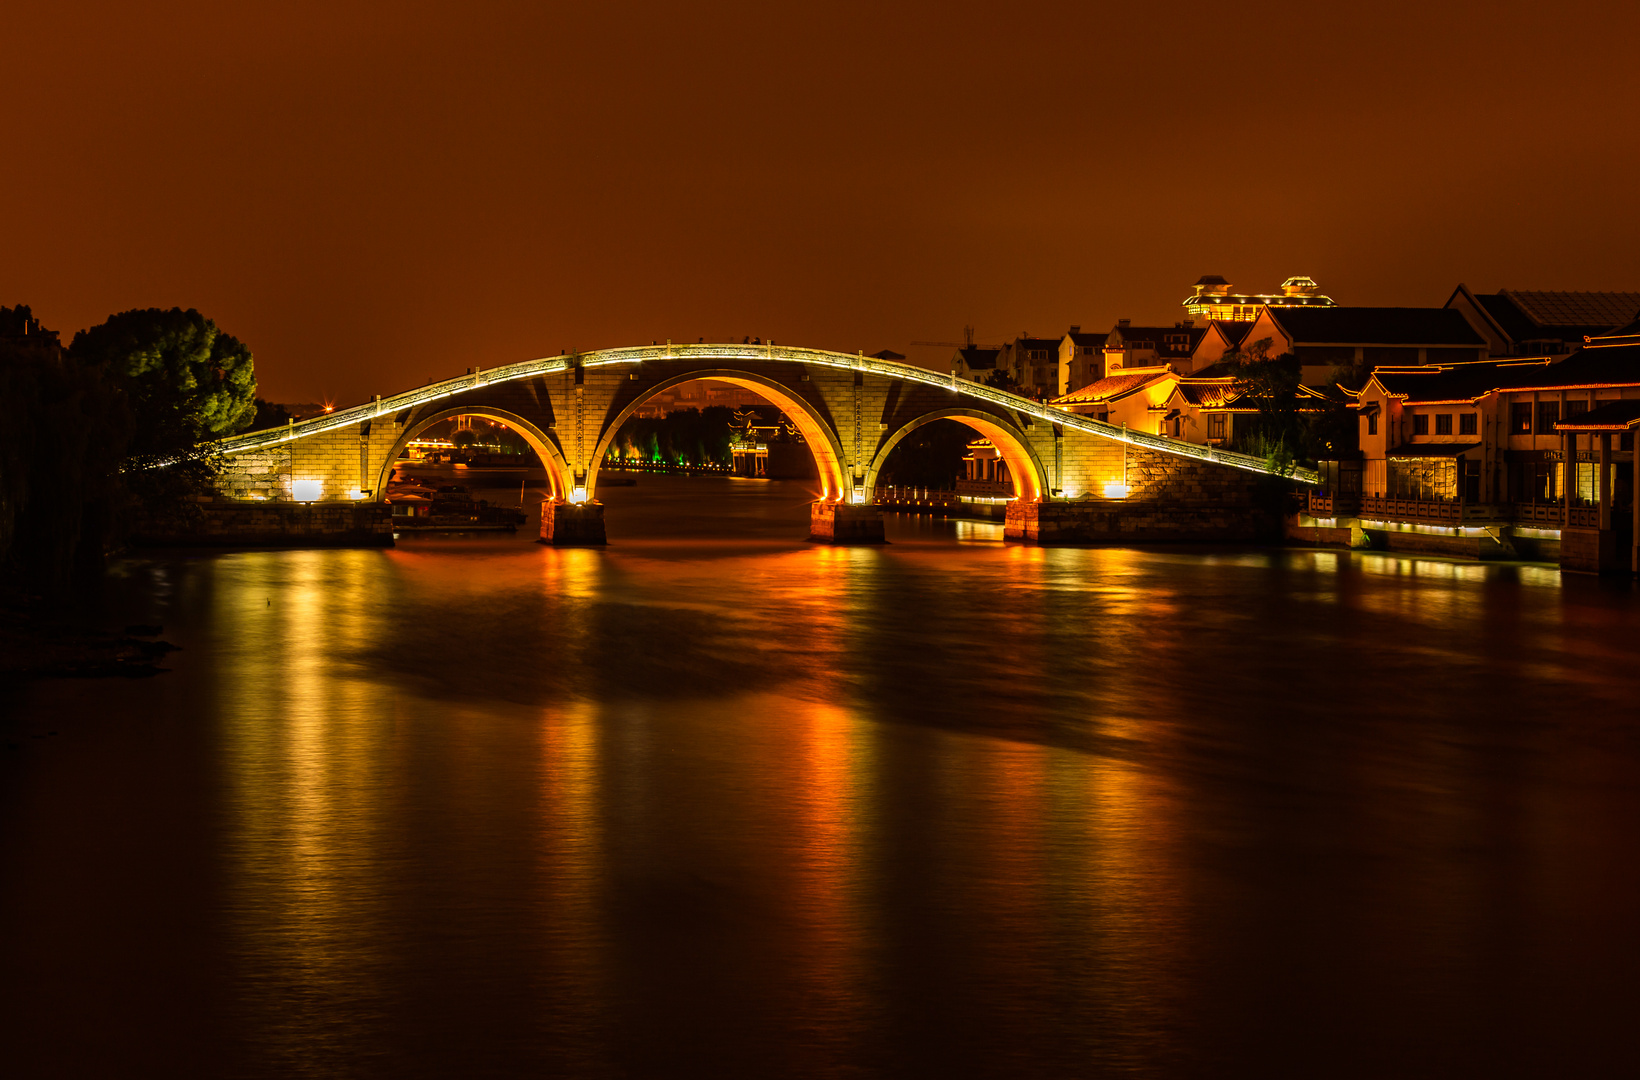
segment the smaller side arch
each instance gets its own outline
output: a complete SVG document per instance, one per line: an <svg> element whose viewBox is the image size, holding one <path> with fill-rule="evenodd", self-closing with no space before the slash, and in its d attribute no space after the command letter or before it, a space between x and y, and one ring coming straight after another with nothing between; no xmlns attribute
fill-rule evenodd
<svg viewBox="0 0 1640 1080"><path fill-rule="evenodd" d="M991 441L1001 454L1013 479L1016 499L1032 502L1041 501L1050 487L1045 469L1026 435L1013 424L991 413L958 407L936 410L919 416L903 425L885 441L873 459L866 474L867 491L874 491L880 470L897 444L918 428L941 419L949 419L964 424Z"/></svg>
<svg viewBox="0 0 1640 1080"><path fill-rule="evenodd" d="M821 498L828 501L844 498L847 491L843 466L844 455L836 434L828 423L807 401L768 377L743 370L714 368L690 370L662 380L647 388L607 422L595 448L587 483L587 496L592 497L599 463L603 460L621 426L639 406L655 394L683 383L703 379L729 383L758 394L782 410L798 428L815 459L822 489Z"/></svg>
<svg viewBox="0 0 1640 1080"><path fill-rule="evenodd" d="M488 405L475 406L449 408L428 415L410 424L395 442L379 471L375 490L377 502L382 500L395 463L410 441L433 424L461 415L481 416L496 420L519 433L535 452L543 464L553 496L566 499L570 490L567 478L570 474L567 463L552 440L532 422L514 413Z"/></svg>

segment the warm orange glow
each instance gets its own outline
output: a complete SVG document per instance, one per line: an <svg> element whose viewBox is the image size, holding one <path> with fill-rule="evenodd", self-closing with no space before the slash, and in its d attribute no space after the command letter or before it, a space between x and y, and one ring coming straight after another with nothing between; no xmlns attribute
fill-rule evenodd
<svg viewBox="0 0 1640 1080"><path fill-rule="evenodd" d="M573 487L567 464L555 446L532 424L523 418L499 409L482 406L447 409L428 416L401 435L383 463L377 491L383 490L401 451L412 445L444 444L445 440L421 440L420 434L440 422L460 416L477 416L500 424L518 434L537 455L547 476L552 498L567 499Z"/></svg>
<svg viewBox="0 0 1640 1080"><path fill-rule="evenodd" d="M1041 501L1044 493L1036 464L1028 449L1005 427L995 422L978 417L965 415L953 415L949 417L974 429L991 441L1006 463L1014 484L1015 497L1028 502Z"/></svg>
<svg viewBox="0 0 1640 1080"><path fill-rule="evenodd" d="M824 501L847 501L848 486L831 430L825 421L813 412L811 406L776 383L763 377L732 370L698 370L658 384L632 402L609 424L592 457L592 461L602 461L621 426L644 402L658 394L688 382L705 379L731 384L756 394L781 410L800 432L816 461L821 487L820 499ZM588 495L592 496L596 481L595 471L588 481Z"/></svg>

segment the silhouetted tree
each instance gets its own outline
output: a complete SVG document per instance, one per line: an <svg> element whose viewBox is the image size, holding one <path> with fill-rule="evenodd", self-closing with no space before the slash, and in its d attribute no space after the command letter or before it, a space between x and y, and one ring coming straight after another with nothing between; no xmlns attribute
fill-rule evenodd
<svg viewBox="0 0 1640 1080"><path fill-rule="evenodd" d="M254 409L254 417L246 431L260 431L275 427L285 426L294 417L283 404L270 403L257 396L253 401Z"/></svg>
<svg viewBox="0 0 1640 1080"><path fill-rule="evenodd" d="M174 440L185 439L184 445L233 434L249 425L256 414L254 364L251 350L194 309L135 309L112 316L106 322L76 334L68 352L81 363L104 366L129 395L137 424L135 442L141 452L161 452L182 448Z"/></svg>
<svg viewBox="0 0 1640 1080"><path fill-rule="evenodd" d="M1337 392L1318 387L1327 397L1300 393L1302 368L1299 359L1288 352L1271 357L1272 339L1264 338L1245 347L1234 357L1236 375L1234 385L1243 403L1256 406L1259 414L1247 424L1238 423L1237 449L1264 458L1278 471L1287 472L1296 464L1313 465L1322 458L1353 447L1354 424Z"/></svg>
<svg viewBox="0 0 1640 1080"><path fill-rule="evenodd" d="M124 489L120 468L131 437L132 419L123 395L101 369L82 364L62 352L54 334L39 327L27 306L0 309L0 566L35 589L64 583L76 569L99 565Z"/></svg>
<svg viewBox="0 0 1640 1080"><path fill-rule="evenodd" d="M1019 393L1019 383L1005 370L999 368L986 375L981 381L985 385L1009 392Z"/></svg>

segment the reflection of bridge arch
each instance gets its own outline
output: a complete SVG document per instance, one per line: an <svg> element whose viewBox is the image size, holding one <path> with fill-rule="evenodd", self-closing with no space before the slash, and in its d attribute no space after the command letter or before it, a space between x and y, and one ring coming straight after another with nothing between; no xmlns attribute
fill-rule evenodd
<svg viewBox="0 0 1640 1080"><path fill-rule="evenodd" d="M587 478L587 498L593 498L597 466L608 452L622 425L646 401L663 391L688 382L705 379L733 384L763 397L784 412L798 428L815 459L822 488L821 499L837 499L845 490L842 448L830 422L818 413L812 405L768 377L748 371L732 369L693 369L654 383L629 402L608 422L604 433L594 450Z"/></svg>
<svg viewBox="0 0 1640 1080"><path fill-rule="evenodd" d="M989 439L1001 454L1013 479L1015 497L1027 501L1038 501L1049 488L1048 477L1040 459L1022 430L994 414L963 407L951 407L926 413L904 424L884 442L872 461L866 475L866 488L868 492L874 489L880 472L898 443L917 429L941 419L948 419L961 423Z"/></svg>
<svg viewBox="0 0 1640 1080"><path fill-rule="evenodd" d="M533 423L515 413L489 405L473 404L468 406L445 409L420 418L407 426L383 461L374 491L383 494L399 456L408 446L411 440L436 423L463 415L484 417L498 421L519 434L537 454L547 475L552 495L559 498L567 498L570 491L569 477L571 473L564 458L552 440Z"/></svg>

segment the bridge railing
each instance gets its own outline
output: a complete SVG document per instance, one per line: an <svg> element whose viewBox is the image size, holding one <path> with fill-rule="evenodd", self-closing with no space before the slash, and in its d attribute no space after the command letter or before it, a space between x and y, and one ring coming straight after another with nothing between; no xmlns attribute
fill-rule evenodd
<svg viewBox="0 0 1640 1080"><path fill-rule="evenodd" d="M908 364L851 354L770 344L671 344L629 347L531 360L472 373L293 424L221 440L220 449L228 455L258 450L398 412L486 385L562 372L577 361L584 367L690 360L731 360L793 363L859 371L949 390L965 397L980 399L1032 418L1100 437L1166 453L1263 474L1281 475L1300 483L1315 484L1320 481L1314 470L1292 468L1281 472L1265 459L1145 433L1076 414L999 389Z"/></svg>

